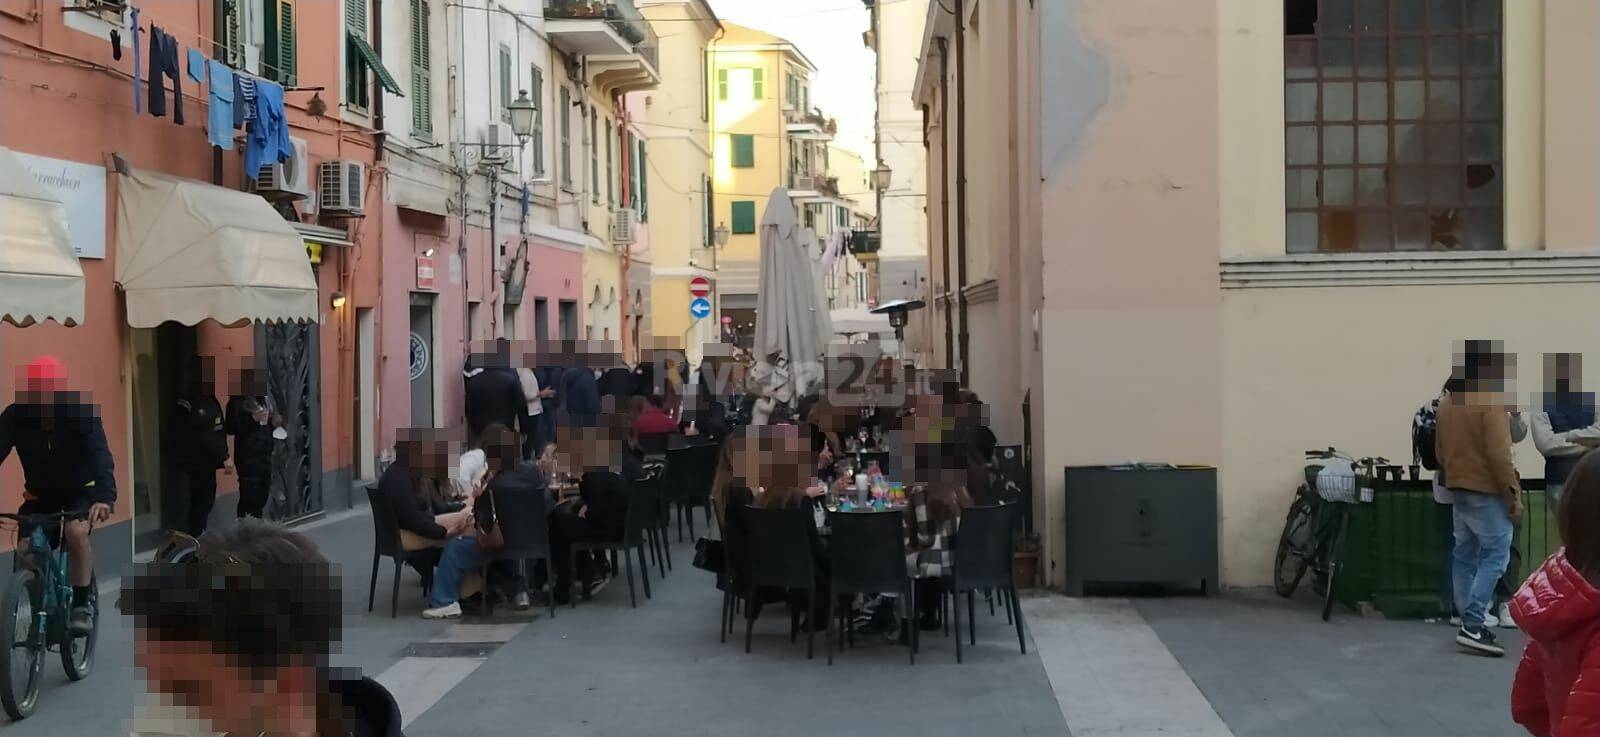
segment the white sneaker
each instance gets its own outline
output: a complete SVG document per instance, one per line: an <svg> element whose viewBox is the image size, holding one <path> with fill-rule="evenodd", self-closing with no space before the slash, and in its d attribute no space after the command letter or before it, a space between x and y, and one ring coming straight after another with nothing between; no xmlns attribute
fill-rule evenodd
<svg viewBox="0 0 1600 737"><path fill-rule="evenodd" d="M1483 622L1483 627L1488 628L1494 628L1500 626L1499 620L1495 614L1491 613L1486 613Z"/></svg>
<svg viewBox="0 0 1600 737"><path fill-rule="evenodd" d="M1458 628L1462 626L1462 621L1460 615L1452 615L1448 621L1451 626Z"/></svg>
<svg viewBox="0 0 1600 737"><path fill-rule="evenodd" d="M1498 620L1498 626L1507 629L1517 629L1517 625L1510 613L1509 608L1509 604L1505 603L1500 606L1496 619Z"/></svg>
<svg viewBox="0 0 1600 737"><path fill-rule="evenodd" d="M448 605L424 610L421 616L426 619L435 620L458 618L462 616L462 611L459 602L454 602Z"/></svg>

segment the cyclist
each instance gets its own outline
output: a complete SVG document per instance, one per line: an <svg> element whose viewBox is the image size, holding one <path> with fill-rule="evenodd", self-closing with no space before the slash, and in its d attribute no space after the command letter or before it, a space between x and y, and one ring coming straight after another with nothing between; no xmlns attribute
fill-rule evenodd
<svg viewBox="0 0 1600 737"><path fill-rule="evenodd" d="M25 478L24 500L18 510L19 514L87 513L87 519L69 519L64 525L73 594L68 627L73 634L81 635L93 630L95 614L90 600L93 560L90 531L93 526L110 518L117 497L113 460L96 407L76 392L66 390L66 370L57 358L45 355L18 371L17 401L0 412L0 464L16 449ZM19 552L24 552L33 524L22 524L19 537Z"/></svg>

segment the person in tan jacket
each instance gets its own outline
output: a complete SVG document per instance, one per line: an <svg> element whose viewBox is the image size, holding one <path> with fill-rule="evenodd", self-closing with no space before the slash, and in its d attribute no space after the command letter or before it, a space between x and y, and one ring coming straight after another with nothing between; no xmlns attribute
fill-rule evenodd
<svg viewBox="0 0 1600 737"><path fill-rule="evenodd" d="M1507 356L1477 346L1468 346L1465 391L1448 395L1439 405L1436 448L1444 484L1452 495L1454 527L1453 586L1456 605L1462 616L1462 625L1456 636L1456 643L1470 651L1500 657L1505 653L1484 623L1495 589L1509 562L1515 518L1521 514L1521 487L1512 459L1512 438L1506 414L1516 408L1501 391L1501 379L1509 365Z"/></svg>

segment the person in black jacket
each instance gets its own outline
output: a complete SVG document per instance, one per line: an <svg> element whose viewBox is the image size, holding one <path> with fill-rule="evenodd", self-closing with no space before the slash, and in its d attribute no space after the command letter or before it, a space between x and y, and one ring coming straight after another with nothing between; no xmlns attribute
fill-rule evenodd
<svg viewBox="0 0 1600 737"><path fill-rule="evenodd" d="M394 698L382 685L355 672L330 667L342 625L339 575L310 538L273 523L247 518L224 524L195 540L176 540L125 581L117 608L133 620L139 664L151 694L186 709L205 722L205 733L377 737L403 737L401 713Z"/></svg>
<svg viewBox="0 0 1600 737"><path fill-rule="evenodd" d="M622 539L631 481L643 477L643 463L638 453L626 447L619 426L602 417L591 415L569 415L563 418L556 446L559 465L581 473L578 500L557 506L550 517L550 540L553 564L556 570L556 603L570 602L574 564L585 585L585 597L594 580L604 575L603 563L584 556L572 561L571 543L581 541L613 541Z"/></svg>
<svg viewBox="0 0 1600 737"><path fill-rule="evenodd" d="M272 412L266 386L259 379L254 369L246 367L237 374L235 390L229 399L225 412L225 431L234 437L233 458L239 481L238 517L261 517L269 496L274 430L284 425L282 416Z"/></svg>
<svg viewBox="0 0 1600 737"><path fill-rule="evenodd" d="M413 556L410 563L426 581L430 581L439 558L438 550L449 539L465 532L470 528L470 516L461 512L441 513L435 507L437 485L448 475L448 459L441 444L427 428L402 430L395 446L395 460L383 473L378 482L378 497L387 507L400 529L402 548L411 551L433 551L430 555Z"/></svg>
<svg viewBox="0 0 1600 737"><path fill-rule="evenodd" d="M19 382L16 402L0 412L0 464L15 450L24 471L24 500L17 510L19 514L85 513L86 519L68 520L64 525L64 541L52 540L52 544L64 544L68 551L73 598L68 627L77 635L92 630L95 615L90 598L94 556L90 538L91 527L109 519L117 498L114 465L97 408L75 392L67 391L65 369L54 357L43 357L27 365ZM19 549L25 552L35 524L27 521L19 525Z"/></svg>
<svg viewBox="0 0 1600 737"><path fill-rule="evenodd" d="M495 345L483 345L470 356L464 369L466 417L469 433L469 440L479 438L490 425L498 424L508 428L521 428L524 433L531 429L522 425L527 399L523 393L520 378L511 366L509 342L501 338Z"/></svg>
<svg viewBox="0 0 1600 737"><path fill-rule="evenodd" d="M195 538L205 531L215 501L218 470L228 465L229 455L222 408L216 397L214 381L214 363L209 356L197 356L192 365L187 389L178 399L170 415L167 450L166 455L182 483L178 486L186 492L188 507L184 531Z"/></svg>

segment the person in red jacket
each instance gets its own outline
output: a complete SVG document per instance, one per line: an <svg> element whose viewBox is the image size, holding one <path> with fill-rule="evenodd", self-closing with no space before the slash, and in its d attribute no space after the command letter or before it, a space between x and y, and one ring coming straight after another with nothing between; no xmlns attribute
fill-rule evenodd
<svg viewBox="0 0 1600 737"><path fill-rule="evenodd" d="M1516 593L1510 607L1515 622L1530 638L1515 676L1511 697L1512 717L1535 737L1590 737L1600 734L1600 587L1600 454L1588 452L1570 473L1558 510L1558 525L1565 546L1549 557Z"/></svg>

